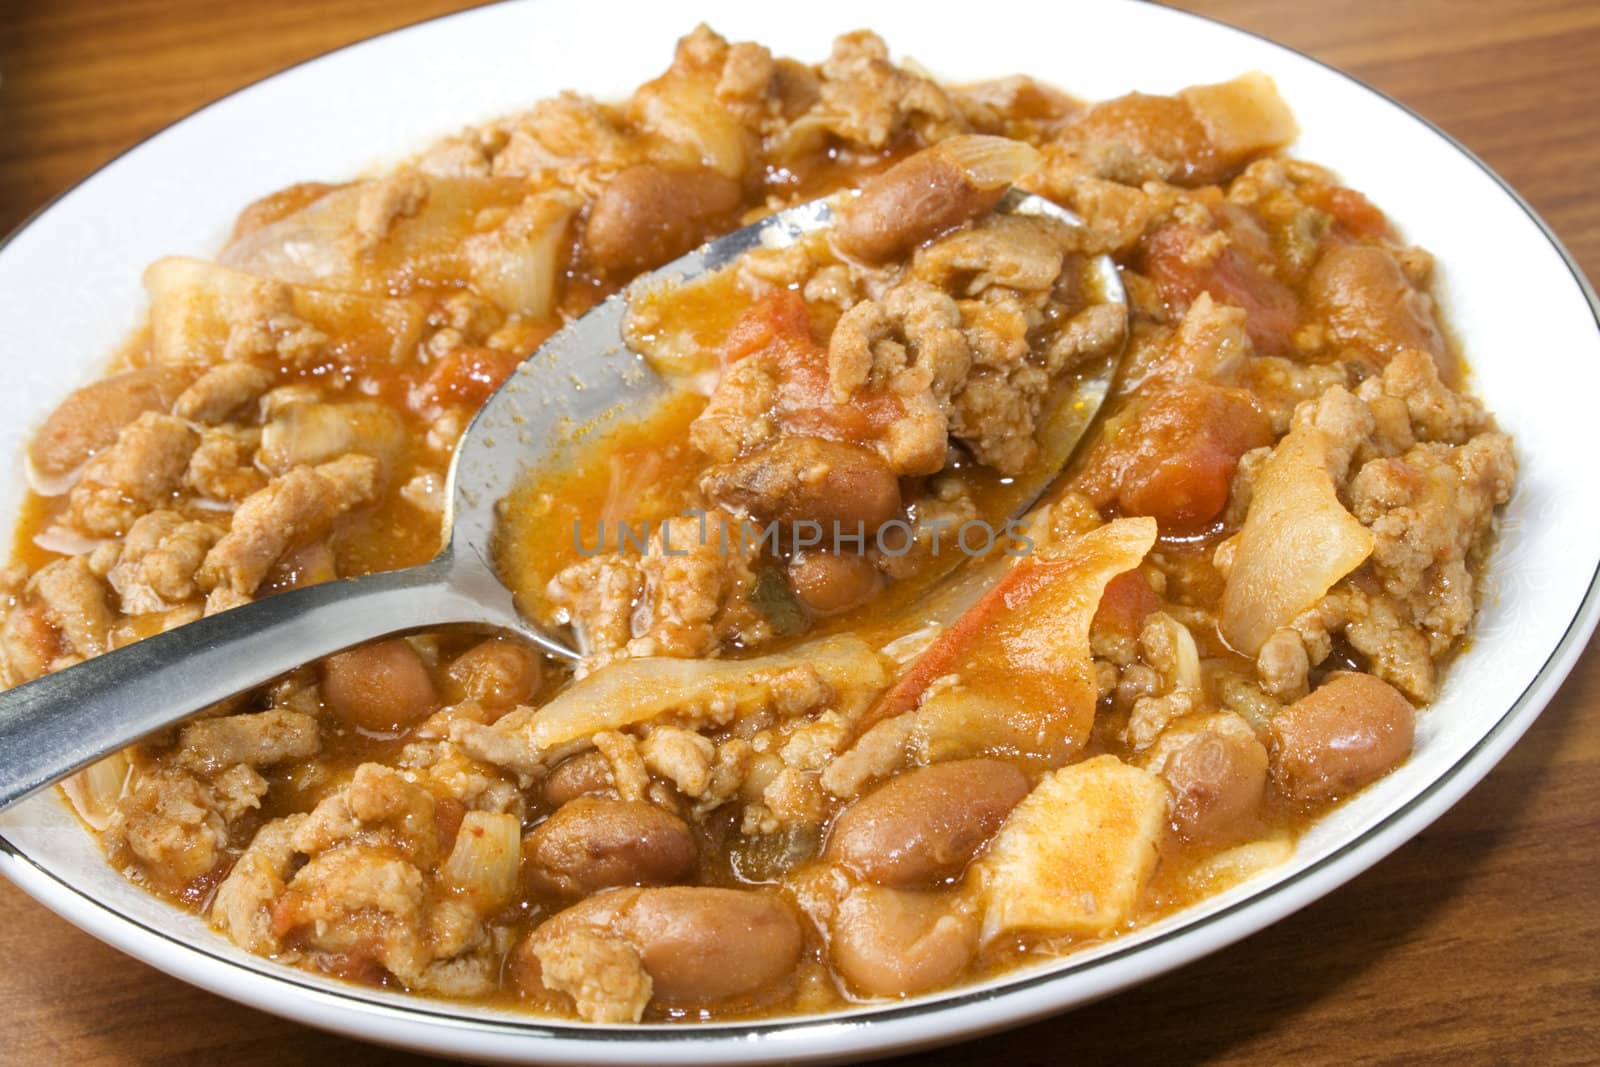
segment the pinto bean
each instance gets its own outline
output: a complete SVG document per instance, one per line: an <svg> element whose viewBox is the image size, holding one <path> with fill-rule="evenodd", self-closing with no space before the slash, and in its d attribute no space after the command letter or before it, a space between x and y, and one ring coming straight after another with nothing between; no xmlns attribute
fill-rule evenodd
<svg viewBox="0 0 1600 1067"><path fill-rule="evenodd" d="M1321 801L1349 793L1379 778L1405 759L1411 750L1414 737L1414 709L1402 694L1388 683L1366 673L1344 672L1333 675L1317 689L1282 710L1272 721L1272 781L1283 794L1300 801Z"/></svg>
<svg viewBox="0 0 1600 1067"><path fill-rule="evenodd" d="M955 905L948 892L905 891L865 885L856 887L837 907L830 924L830 958L842 977L859 992L871 996L903 996L948 985L964 971L975 955L979 930L975 919Z"/></svg>
<svg viewBox="0 0 1600 1067"><path fill-rule="evenodd" d="M446 671L447 676L460 690L463 698L472 699L489 708L502 709L527 703L539 690L542 679L542 665L539 657L528 645L502 638L491 638L476 645L456 658Z"/></svg>
<svg viewBox="0 0 1600 1067"><path fill-rule="evenodd" d="M528 880L535 891L572 898L615 886L670 883L686 875L694 865L696 853L693 837L684 821L652 803L582 796L568 802L525 837L524 850Z"/></svg>
<svg viewBox="0 0 1600 1067"><path fill-rule="evenodd" d="M648 163L631 166L617 173L600 192L590 210L583 232L583 246L589 262L603 271L629 274L661 265L692 249L720 228L732 222L743 198L739 183L709 168L672 169Z"/></svg>
<svg viewBox="0 0 1600 1067"><path fill-rule="evenodd" d="M1228 170L1218 159L1204 126L1186 101L1172 97L1133 93L1096 104L1068 127L1067 138L1089 142L1109 142L1126 146L1137 156L1158 160L1166 165L1165 179L1181 185L1194 185L1217 181L1226 176Z"/></svg>
<svg viewBox="0 0 1600 1067"><path fill-rule="evenodd" d="M167 367L148 367L129 371L91 383L72 392L45 421L30 444L29 457L35 471L47 478L59 478L71 473L98 452L116 442L121 430L146 412L168 410L193 377L188 371Z"/></svg>
<svg viewBox="0 0 1600 1067"><path fill-rule="evenodd" d="M709 495L720 502L744 508L761 520L775 519L786 525L812 520L823 525L823 542L830 544L835 522L843 533L854 533L860 523L870 535L901 511L899 483L890 466L875 452L856 445L809 436L787 435L742 460L709 472L702 484Z"/></svg>
<svg viewBox="0 0 1600 1067"><path fill-rule="evenodd" d="M575 798L589 794L604 792L612 788L612 774L610 762L601 752L591 750L564 760L552 770L545 783L545 800L552 808L559 808Z"/></svg>
<svg viewBox="0 0 1600 1067"><path fill-rule="evenodd" d="M825 616L841 614L870 600L879 587L881 575L870 559L862 554L803 551L790 560L788 566L789 585L798 599L815 614Z"/></svg>
<svg viewBox="0 0 1600 1067"><path fill-rule="evenodd" d="M1394 256L1381 246L1361 244L1341 244L1330 247L1314 265L1305 287L1315 309L1325 317L1333 339L1340 344L1360 346L1387 357L1404 348L1417 348L1434 356L1446 381L1454 380L1446 368L1451 363L1427 297L1409 282Z"/></svg>
<svg viewBox="0 0 1600 1067"><path fill-rule="evenodd" d="M536 942L588 929L623 941L636 950L653 983L653 1001L678 1006L698 1006L756 993L780 982L796 968L802 948L801 926L791 907L775 894L719 888L687 886L643 889L621 889L593 896L555 915L530 935Z"/></svg>
<svg viewBox="0 0 1600 1067"><path fill-rule="evenodd" d="M1026 775L1009 763L988 759L965 759L936 764L903 773L849 806L835 821L823 857L843 865L877 884L899 888L931 885L957 876L1030 789Z"/></svg>
<svg viewBox="0 0 1600 1067"><path fill-rule="evenodd" d="M1166 730L1152 747L1148 767L1165 779L1173 792L1172 817L1175 828L1186 839L1216 842L1239 839L1258 827L1258 817L1265 797L1268 763L1268 753L1249 726L1235 714L1218 714L1193 722L1183 721Z"/></svg>
<svg viewBox="0 0 1600 1067"><path fill-rule="evenodd" d="M418 723L434 710L438 702L428 670L414 649L402 638L393 638L370 643L333 655L321 662L322 690L325 701L338 716L353 726L377 732L390 732Z"/></svg>
<svg viewBox="0 0 1600 1067"><path fill-rule="evenodd" d="M847 253L872 264L892 260L927 240L987 212L999 202L1012 181L1038 165L1041 156L1027 144L998 137L974 135L952 138L908 157L866 182L859 197L839 210L834 230L836 244Z"/></svg>

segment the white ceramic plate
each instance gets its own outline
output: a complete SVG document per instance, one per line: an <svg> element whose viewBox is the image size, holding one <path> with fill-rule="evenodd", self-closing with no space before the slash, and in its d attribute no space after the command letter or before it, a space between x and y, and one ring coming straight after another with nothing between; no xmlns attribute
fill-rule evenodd
<svg viewBox="0 0 1600 1067"><path fill-rule="evenodd" d="M233 95L159 134L84 181L0 247L0 308L6 388L0 391L0 514L12 515L23 490L19 458L28 433L68 390L92 376L142 313L141 269L162 254L212 255L245 202L301 179L341 179L412 154L431 139L569 87L616 98L667 65L674 40L701 17L732 39L755 39L812 62L823 57L834 34L869 24L942 77L969 80L1025 71L1090 99L1132 90L1167 91L1260 68L1272 74L1303 125L1298 153L1332 166L1394 217L1408 238L1438 255L1446 310L1473 366L1476 386L1517 441L1522 476L1506 516L1473 646L1452 668L1440 698L1422 717L1411 761L1307 833L1290 863L1194 908L1109 944L990 983L845 1014L758 1024L652 1028L583 1026L378 992L302 973L238 951L195 918L156 901L117 877L53 794L39 797L0 817L0 869L30 894L88 932L167 972L244 1003L314 1025L385 1043L476 1059L596 1064L643 1061L682 1064L849 1059L973 1036L1104 996L1235 941L1321 896L1376 862L1440 815L1482 777L1530 725L1581 652L1595 624L1600 509L1588 432L1600 383L1600 336L1594 295L1552 235L1515 194L1465 150L1393 101L1302 55L1204 19L1140 3L1010 0L1003 19L939 18L929 5L865 8L856 0L809 0L801 12L736 0L589 4L548 0L483 8L385 35L302 65Z"/></svg>

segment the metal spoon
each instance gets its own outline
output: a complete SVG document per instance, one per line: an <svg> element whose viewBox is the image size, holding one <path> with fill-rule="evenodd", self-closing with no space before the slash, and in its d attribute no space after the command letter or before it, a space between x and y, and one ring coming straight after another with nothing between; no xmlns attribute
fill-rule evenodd
<svg viewBox="0 0 1600 1067"><path fill-rule="evenodd" d="M637 280L550 338L493 394L466 430L451 462L444 525L446 546L435 559L421 566L291 590L187 624L0 693L0 810L159 729L178 723L205 708L330 653L389 634L452 624L473 624L513 631L560 659L577 659L576 652L520 615L493 565L492 550L498 504L535 463L546 468L575 451L574 430L647 413L674 389L624 344L622 331L630 292L675 281L686 282L723 267L754 247L781 247L832 223L828 201L800 204L722 237ZM1068 407L1070 428L1046 452L1064 464L1111 381L1109 366L1103 375L1080 378ZM1077 217L1043 198L1013 191L1000 210L1047 215L1078 226ZM1107 302L1126 302L1114 264L1103 256L1094 266L1101 295Z"/></svg>

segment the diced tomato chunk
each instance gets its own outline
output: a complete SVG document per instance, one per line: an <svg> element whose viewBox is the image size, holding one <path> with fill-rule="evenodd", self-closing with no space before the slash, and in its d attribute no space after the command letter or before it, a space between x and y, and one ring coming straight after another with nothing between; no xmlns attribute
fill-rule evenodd
<svg viewBox="0 0 1600 1067"><path fill-rule="evenodd" d="M1142 572L1138 570L1130 570L1112 579L1105 588L1093 621L1094 628L1129 636L1138 634L1147 616L1160 609L1161 601Z"/></svg>
<svg viewBox="0 0 1600 1067"><path fill-rule="evenodd" d="M1291 338L1299 318L1298 301L1294 291L1243 255L1231 244L1212 257L1196 256L1198 247L1211 236L1193 225L1172 225L1153 233L1147 241L1144 269L1156 282L1168 304L1178 309L1185 309L1201 291L1209 292L1214 300L1244 309L1247 315L1246 329L1256 350L1262 354L1281 354L1289 351Z"/></svg>
<svg viewBox="0 0 1600 1067"><path fill-rule="evenodd" d="M522 361L522 355L486 347L464 346L453 350L433 365L419 392L424 403L465 403L476 409L506 380Z"/></svg>
<svg viewBox="0 0 1600 1067"><path fill-rule="evenodd" d="M863 445L882 434L905 412L897 399L888 393L858 394L842 405L834 399L829 379L827 351L812 334L809 312L801 296L792 290L779 290L757 299L732 327L723 350L723 366L752 358L768 361L779 378L779 418L787 429L796 433Z"/></svg>
<svg viewBox="0 0 1600 1067"><path fill-rule="evenodd" d="M809 313L801 296L792 290L781 289L760 297L740 316L731 329L724 345L722 356L724 367L759 352L784 364L797 360L803 363L813 362L812 350L820 350L812 334Z"/></svg>
<svg viewBox="0 0 1600 1067"><path fill-rule="evenodd" d="M1340 224L1353 235L1373 239L1393 237L1388 218L1367 197L1358 191L1343 186L1327 185L1307 197L1319 208L1329 213Z"/></svg>
<svg viewBox="0 0 1600 1067"><path fill-rule="evenodd" d="M281 940L302 923L301 909L304 902L301 894L293 890L289 890L280 895L270 906L270 928L274 937Z"/></svg>
<svg viewBox="0 0 1600 1067"><path fill-rule="evenodd" d="M1114 506L1126 515L1151 515L1169 532L1194 532L1217 520L1226 505L1233 475L1243 453L1272 442L1271 423L1246 392L1202 383L1188 383L1137 397L1132 408L1108 437L1093 450L1078 485L1100 507Z"/></svg>

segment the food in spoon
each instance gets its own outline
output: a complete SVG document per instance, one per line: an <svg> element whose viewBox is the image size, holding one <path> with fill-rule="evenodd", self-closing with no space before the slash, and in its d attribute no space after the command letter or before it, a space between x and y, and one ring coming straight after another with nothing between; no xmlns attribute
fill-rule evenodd
<svg viewBox="0 0 1600 1067"><path fill-rule="evenodd" d="M944 989L1120 936L1287 858L1303 828L1404 761L1442 673L1470 633L1484 561L1515 476L1511 444L1474 396L1431 296L1431 259L1325 168L1284 155L1295 124L1266 77L1085 105L1026 75L957 87L895 62L871 33L845 35L815 67L697 28L664 74L616 105L567 94L443 140L389 175L293 186L247 207L216 261L164 258L146 272L151 315L106 378L71 394L42 424L27 455L33 485L2 587L0 671L11 686L184 622L297 586L424 562L439 548L444 471L474 410L540 341L642 272L767 212L832 193L840 217L831 232L750 254L714 278L637 295L629 341L680 389L646 422L593 430L572 467L541 472L504 504L498 563L528 613L571 634L584 656L574 669L505 636L429 632L363 645L293 673L76 775L63 790L119 871L208 920L237 945L297 967L408 991L595 1021L700 1020L805 1013ZM1103 417L1059 481L1014 523L1059 464L1051 405L1119 353L1123 367ZM1082 227L1005 210L1008 189L1036 192L1077 213ZM1122 267L1128 314L1095 290L1089 263L1106 252Z"/></svg>

